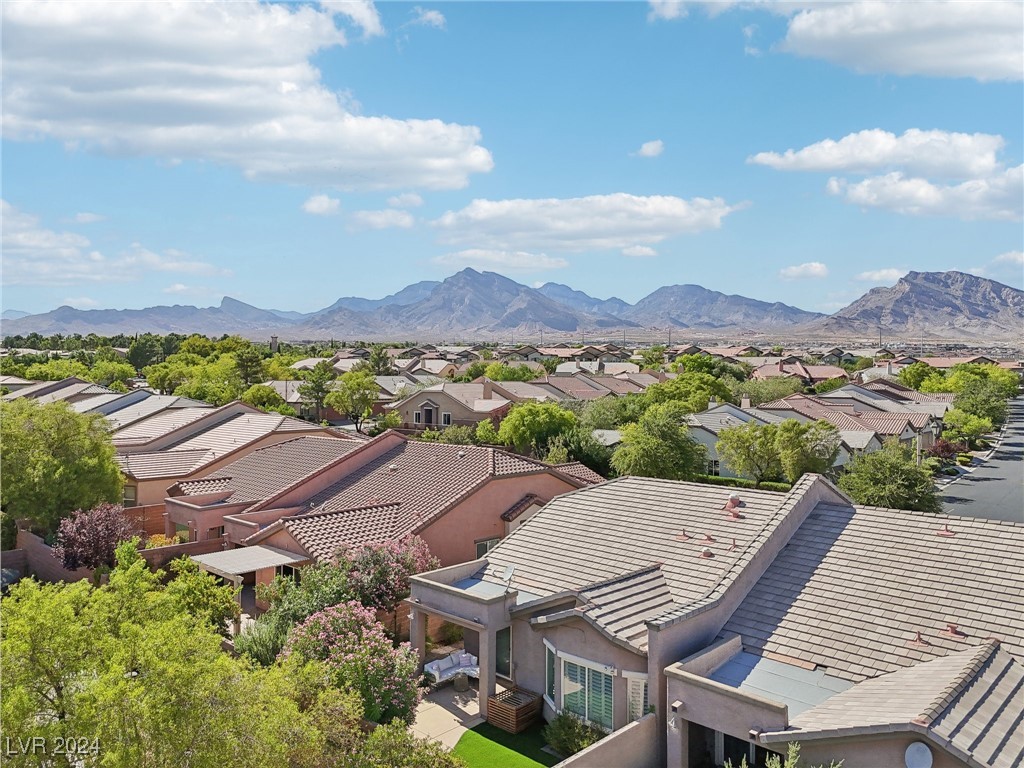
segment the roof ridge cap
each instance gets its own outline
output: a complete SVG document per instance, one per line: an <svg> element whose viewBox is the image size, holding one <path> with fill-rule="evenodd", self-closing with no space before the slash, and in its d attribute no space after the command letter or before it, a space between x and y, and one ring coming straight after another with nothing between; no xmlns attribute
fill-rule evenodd
<svg viewBox="0 0 1024 768"><path fill-rule="evenodd" d="M660 562L656 562L649 565L621 573L603 580L594 582L578 587L573 591L580 593L589 590L596 589L646 573L660 572L664 564Z"/></svg>
<svg viewBox="0 0 1024 768"><path fill-rule="evenodd" d="M356 512L387 507L396 507L401 505L401 501L390 501L347 507L330 510L312 508L310 511L297 514L283 516L280 520L287 521L301 520L329 515L351 512Z"/></svg>
<svg viewBox="0 0 1024 768"><path fill-rule="evenodd" d="M942 692L921 714L917 721L924 725L929 725L950 706L955 699L961 694L968 684L992 658L999 647L999 641L989 637L975 648L967 664L961 668Z"/></svg>

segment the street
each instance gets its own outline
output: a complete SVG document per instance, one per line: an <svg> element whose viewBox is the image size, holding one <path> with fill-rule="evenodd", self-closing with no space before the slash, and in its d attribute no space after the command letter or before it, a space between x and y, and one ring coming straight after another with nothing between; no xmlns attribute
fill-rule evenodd
<svg viewBox="0 0 1024 768"><path fill-rule="evenodd" d="M1024 522L1024 397L1019 397L1009 402L1009 414L1004 438L990 459L945 488L943 498L945 511L951 514L1019 522Z"/></svg>

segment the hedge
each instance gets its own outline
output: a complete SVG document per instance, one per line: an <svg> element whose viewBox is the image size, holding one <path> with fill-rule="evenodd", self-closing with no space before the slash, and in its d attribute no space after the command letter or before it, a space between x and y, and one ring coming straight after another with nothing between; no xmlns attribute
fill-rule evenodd
<svg viewBox="0 0 1024 768"><path fill-rule="evenodd" d="M696 479L699 483L727 486L731 487L752 488L756 487L754 481L744 478L725 477L706 475L698 475ZM788 492L792 487L789 483L779 482L763 481L758 488L764 490Z"/></svg>

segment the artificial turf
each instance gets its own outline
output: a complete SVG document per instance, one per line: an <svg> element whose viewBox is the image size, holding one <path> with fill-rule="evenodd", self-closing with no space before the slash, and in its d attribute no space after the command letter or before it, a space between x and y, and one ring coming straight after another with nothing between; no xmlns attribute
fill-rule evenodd
<svg viewBox="0 0 1024 768"><path fill-rule="evenodd" d="M542 735L542 725L538 724L518 734L511 734L485 722L466 732L455 746L454 753L464 760L468 768L536 768L540 766L554 766L560 759L542 750L546 743Z"/></svg>

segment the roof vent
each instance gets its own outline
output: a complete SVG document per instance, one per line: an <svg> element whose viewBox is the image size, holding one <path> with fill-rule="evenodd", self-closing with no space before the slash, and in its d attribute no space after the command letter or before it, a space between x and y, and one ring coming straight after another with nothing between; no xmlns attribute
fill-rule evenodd
<svg viewBox="0 0 1024 768"><path fill-rule="evenodd" d="M907 643L910 645L922 647L926 647L932 645L922 635L921 631L917 631L914 638Z"/></svg>
<svg viewBox="0 0 1024 768"><path fill-rule="evenodd" d="M466 456L466 452L464 450L460 450L457 455L458 455L459 458L463 458Z"/></svg>
<svg viewBox="0 0 1024 768"><path fill-rule="evenodd" d="M951 537L957 535L949 527L948 523L943 525L943 526L940 530L936 531L936 535L946 537Z"/></svg>
<svg viewBox="0 0 1024 768"><path fill-rule="evenodd" d="M715 539L709 534L704 534L702 541L706 543L711 543L715 541Z"/></svg>
<svg viewBox="0 0 1024 768"><path fill-rule="evenodd" d="M388 470L392 472L396 471L398 469L398 465L396 464L391 464L388 466Z"/></svg>
<svg viewBox="0 0 1024 768"><path fill-rule="evenodd" d="M737 549L738 547L737 543L735 538L733 538L730 546L728 549L731 551Z"/></svg>
<svg viewBox="0 0 1024 768"><path fill-rule="evenodd" d="M958 625L954 623L947 623L946 629L940 633L949 637L964 639L962 638L966 638L966 633L959 629Z"/></svg>
<svg viewBox="0 0 1024 768"><path fill-rule="evenodd" d="M691 537L687 533L685 529L684 529L675 536L676 540L683 541L689 540Z"/></svg>
<svg viewBox="0 0 1024 768"><path fill-rule="evenodd" d="M713 558L714 556L713 552L708 548L705 547L701 552L699 556L703 559Z"/></svg>

